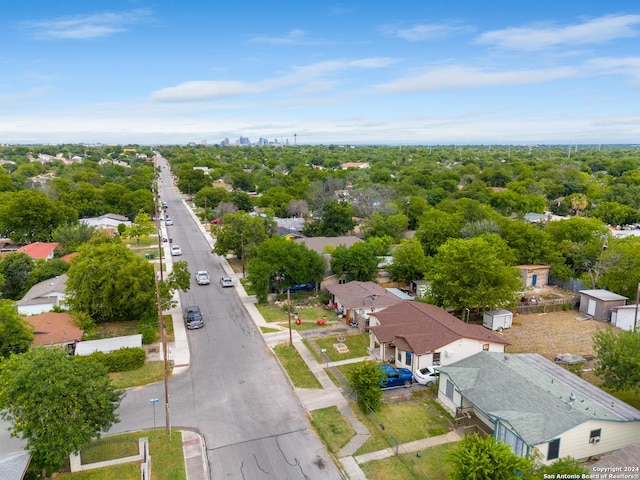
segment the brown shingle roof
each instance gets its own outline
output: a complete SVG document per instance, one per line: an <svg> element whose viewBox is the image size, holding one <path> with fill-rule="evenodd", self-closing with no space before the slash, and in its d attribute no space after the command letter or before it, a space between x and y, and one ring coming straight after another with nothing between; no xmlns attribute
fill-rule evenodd
<svg viewBox="0 0 640 480"><path fill-rule="evenodd" d="M353 281L343 284L328 285L327 289L346 309L361 309L367 307L386 307L406 301L376 284L372 282L363 282Z"/></svg>
<svg viewBox="0 0 640 480"><path fill-rule="evenodd" d="M73 318L70 314L66 313L47 312L42 314L25 317L25 320L34 327L34 345L50 345L68 343L81 340L84 332L77 326L73 323Z"/></svg>
<svg viewBox="0 0 640 480"><path fill-rule="evenodd" d="M462 338L467 338L489 343L509 344L506 341L481 325L473 325L465 323L435 305L413 301L399 303L374 314L381 324L370 328L381 343L393 342L399 348L419 354L431 352Z"/></svg>

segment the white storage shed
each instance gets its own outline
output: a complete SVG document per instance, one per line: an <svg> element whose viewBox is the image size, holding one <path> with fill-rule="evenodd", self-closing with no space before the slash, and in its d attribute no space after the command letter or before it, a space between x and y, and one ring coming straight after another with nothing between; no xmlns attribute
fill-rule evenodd
<svg viewBox="0 0 640 480"><path fill-rule="evenodd" d="M513 313L507 310L501 309L502 310L497 310L485 312L483 316L483 326L492 330L500 330L512 327Z"/></svg>

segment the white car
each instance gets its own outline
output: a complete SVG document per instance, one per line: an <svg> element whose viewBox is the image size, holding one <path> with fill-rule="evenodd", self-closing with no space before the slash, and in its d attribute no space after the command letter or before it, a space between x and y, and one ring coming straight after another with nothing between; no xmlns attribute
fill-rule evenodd
<svg viewBox="0 0 640 480"><path fill-rule="evenodd" d="M210 277L207 271L197 271L195 275L196 276L196 280L199 285L206 285L210 284Z"/></svg>
<svg viewBox="0 0 640 480"><path fill-rule="evenodd" d="M165 220L165 225L168 226L172 226L174 224L172 219L168 217Z"/></svg>
<svg viewBox="0 0 640 480"><path fill-rule="evenodd" d="M221 277L220 280L221 286L224 287L233 287L233 280L229 277Z"/></svg>
<svg viewBox="0 0 640 480"><path fill-rule="evenodd" d="M422 385L429 386L433 384L437 381L439 373L435 370L433 366L428 366L414 372L413 377L416 382Z"/></svg>
<svg viewBox="0 0 640 480"><path fill-rule="evenodd" d="M174 256L182 255L182 251L180 246L176 244L175 244L171 246L171 255Z"/></svg>

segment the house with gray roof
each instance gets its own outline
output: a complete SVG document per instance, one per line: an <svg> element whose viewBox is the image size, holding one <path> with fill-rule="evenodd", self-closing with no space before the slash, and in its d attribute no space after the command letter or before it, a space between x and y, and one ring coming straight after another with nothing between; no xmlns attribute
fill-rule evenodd
<svg viewBox="0 0 640 480"><path fill-rule="evenodd" d="M640 411L538 354L508 354L483 351L452 364L439 367L438 401L457 418L469 418L480 422L496 439L509 445L518 456L530 456L535 449L540 452L542 461L548 464L567 456L582 459L601 455L640 441Z"/></svg>
<svg viewBox="0 0 640 480"><path fill-rule="evenodd" d="M56 306L65 306L67 273L50 279L45 280L36 284L26 293L22 299L16 302L19 314L24 315L35 315L51 311Z"/></svg>
<svg viewBox="0 0 640 480"><path fill-rule="evenodd" d="M22 480L24 477L28 468L31 458L29 452L25 451L16 452L0 455L0 477L4 480Z"/></svg>
<svg viewBox="0 0 640 480"><path fill-rule="evenodd" d="M405 367L413 372L427 366L444 365L452 363L484 350L495 352L503 352L508 344L503 338L480 325L467 324L437 306L415 301L405 301L371 314L369 326L370 340L369 353L380 361L388 361L393 358L393 362L398 366Z"/></svg>

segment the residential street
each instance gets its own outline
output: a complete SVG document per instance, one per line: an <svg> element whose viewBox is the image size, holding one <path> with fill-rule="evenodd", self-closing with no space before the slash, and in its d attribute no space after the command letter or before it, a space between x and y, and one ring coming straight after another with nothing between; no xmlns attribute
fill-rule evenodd
<svg viewBox="0 0 640 480"><path fill-rule="evenodd" d="M198 285L193 280L191 290L181 294L181 306L200 305L206 323L204 329L187 331L190 350L190 365L187 371L169 379L170 422L173 429L188 428L198 431L205 439L211 478L240 479L339 479L343 477L326 453L325 448L310 428L304 410L276 359L272 355L234 288L222 289L218 280L225 272L219 257L211 254L211 248L194 219L171 184L168 171L165 167L160 186L161 199L168 204L167 214L174 220L174 225L167 227L171 239L182 247L183 255L171 259L188 261L190 271L208 270L212 278L211 285ZM153 405L149 399L160 398L155 407L156 427L165 426L164 386L161 382L150 386L128 391L118 412L121 420L109 433L115 433L153 427Z"/></svg>

